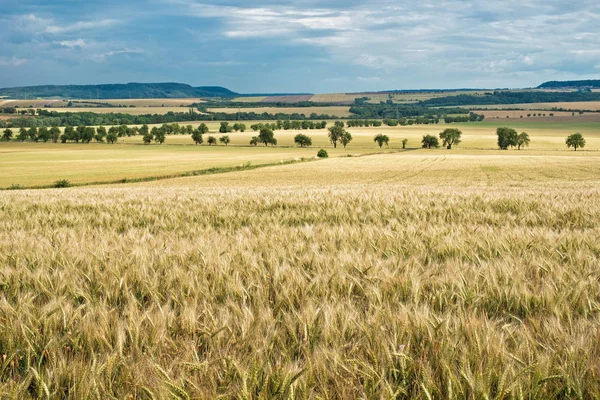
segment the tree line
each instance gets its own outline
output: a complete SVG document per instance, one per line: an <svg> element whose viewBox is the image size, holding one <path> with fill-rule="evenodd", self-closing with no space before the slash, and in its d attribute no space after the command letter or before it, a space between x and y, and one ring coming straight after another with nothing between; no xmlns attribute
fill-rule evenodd
<svg viewBox="0 0 600 400"><path fill-rule="evenodd" d="M294 113L290 114L280 113L273 114L267 113L244 112L236 113L218 113L200 114L191 109L187 112L169 112L165 114L154 114L134 115L123 113L64 112L51 111L42 109L38 109L35 117L26 117L0 120L0 128L25 127L80 126L119 125L124 124L129 125L158 124L178 122L209 121L234 121L267 120L275 121L280 120L305 120L314 121L338 119L337 116L313 113L309 115Z"/></svg>
<svg viewBox="0 0 600 400"><path fill-rule="evenodd" d="M65 143L71 141L77 143L89 143L93 141L100 143L116 143L119 137L141 135L144 144L155 142L161 144L165 142L167 135L182 134L189 134L196 145L204 143L203 135L209 132L208 126L204 122L195 128L190 125L183 126L175 124L164 124L160 127L149 128L146 124L140 127L130 127L126 125L114 126L107 129L103 126L96 127L82 126L75 127L67 126L62 133L59 127L41 128L33 127L29 128L21 127L16 135L11 128L6 128L2 134L2 140L7 141L14 140L21 141ZM502 150L515 147L519 150L523 147L528 147L531 141L527 132L518 133L514 128L501 127L496 130L498 148ZM437 136L429 134L423 136L421 142L423 148L431 149L440 147L440 139L443 146L449 149L461 143L462 131L455 128L447 128ZM336 121L333 126L328 128L328 138L335 149L339 143L345 148L353 139L352 134L345 129L344 121ZM253 127L259 130L258 136L253 136L248 144L256 146L261 143L266 146L278 144L274 134L274 130L271 124L260 124L260 127ZM586 143L585 139L581 133L575 133L566 137L565 144L576 151L585 147ZM225 133L235 131L245 132L245 125L236 123L232 126L223 121L218 132ZM312 146L312 138L304 134L297 134L294 138L294 142L302 147ZM386 134L378 134L373 138L380 148L384 145L388 145L390 140ZM218 140L227 146L230 142L229 135L223 135ZM216 146L217 139L213 136L208 136L207 144ZM402 139L402 148L406 148L408 140Z"/></svg>

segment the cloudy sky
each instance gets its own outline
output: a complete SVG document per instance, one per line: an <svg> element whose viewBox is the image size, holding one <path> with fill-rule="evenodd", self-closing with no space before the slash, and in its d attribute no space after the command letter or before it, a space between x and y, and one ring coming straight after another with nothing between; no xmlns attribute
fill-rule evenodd
<svg viewBox="0 0 600 400"><path fill-rule="evenodd" d="M180 81L194 85L221 85L239 92L309 92L316 93L425 88L460 88L532 87L546 80L600 78L600 2L596 0L505 0L501 1L445 0L406 1L402 0L252 0L161 0L139 1L22 0L3 4L0 16L0 87L46 84L79 84Z"/></svg>

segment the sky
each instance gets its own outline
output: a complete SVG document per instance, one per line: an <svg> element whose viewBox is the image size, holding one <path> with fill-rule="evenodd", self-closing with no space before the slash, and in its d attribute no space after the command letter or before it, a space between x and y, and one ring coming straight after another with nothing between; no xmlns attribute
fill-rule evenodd
<svg viewBox="0 0 600 400"><path fill-rule="evenodd" d="M240 93L325 93L438 88L515 88L534 87L547 80L600 79L600 2L596 0L477 0L376 0L368 1L346 0L151 0L147 1L131 0L23 0L13 2L3 1L0 16L0 87L52 84L88 84L142 82L179 82L199 86L223 86Z"/></svg>

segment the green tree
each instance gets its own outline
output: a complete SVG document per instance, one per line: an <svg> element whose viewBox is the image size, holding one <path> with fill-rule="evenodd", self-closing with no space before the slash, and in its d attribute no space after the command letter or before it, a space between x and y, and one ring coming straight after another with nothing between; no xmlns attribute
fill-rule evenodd
<svg viewBox="0 0 600 400"><path fill-rule="evenodd" d="M28 131L27 135L28 135L29 140L37 142L38 140L38 131L36 127L31 127Z"/></svg>
<svg viewBox="0 0 600 400"><path fill-rule="evenodd" d="M116 131L111 131L109 128L106 138L107 143L114 144L118 139L118 135Z"/></svg>
<svg viewBox="0 0 600 400"><path fill-rule="evenodd" d="M422 147L425 148L431 149L432 148L438 148L440 145L437 137L433 135L424 135L422 139Z"/></svg>
<svg viewBox="0 0 600 400"><path fill-rule="evenodd" d="M156 130L153 136L154 136L154 140L160 144L164 143L166 138L165 130L161 128Z"/></svg>
<svg viewBox="0 0 600 400"><path fill-rule="evenodd" d="M67 125L64 130L63 134L61 136L61 141L62 143L66 143L67 141L74 140L75 135L75 131L73 127Z"/></svg>
<svg viewBox="0 0 600 400"><path fill-rule="evenodd" d="M530 139L529 135L525 132L522 132L518 135L517 140L517 148L519 151L521 147L528 147L530 143Z"/></svg>
<svg viewBox="0 0 600 400"><path fill-rule="evenodd" d="M56 126L52 126L50 130L51 139L53 143L57 143L60 138L61 134L61 133L60 129Z"/></svg>
<svg viewBox="0 0 600 400"><path fill-rule="evenodd" d="M374 138L374 142L375 142L379 145L380 149L381 149L384 144L387 145L389 144L389 140L390 140L388 136L383 134L377 134Z"/></svg>
<svg viewBox="0 0 600 400"><path fill-rule="evenodd" d="M497 141L498 145L501 150L506 150L510 147L514 147L518 145L517 141L518 139L518 135L516 130L511 128L504 127L500 128L497 128Z"/></svg>
<svg viewBox="0 0 600 400"><path fill-rule="evenodd" d="M584 148L586 144L586 142L583 136L579 133L576 133L571 135L566 138L566 144L569 148L573 147L575 151L579 148Z"/></svg>
<svg viewBox="0 0 600 400"><path fill-rule="evenodd" d="M143 136L147 135L149 132L149 128L147 124L144 124L139 130L139 134Z"/></svg>
<svg viewBox="0 0 600 400"><path fill-rule="evenodd" d="M210 145L208 146L215 145L217 144L217 141L215 137L211 136L209 136L207 140L207 143Z"/></svg>
<svg viewBox="0 0 600 400"><path fill-rule="evenodd" d="M92 127L88 127L84 126L82 127L78 127L77 130L79 134L79 138L85 143L90 143L92 139L93 140L96 133L95 129Z"/></svg>
<svg viewBox="0 0 600 400"><path fill-rule="evenodd" d="M13 132L10 128L6 128L3 133L2 139L6 141L7 141L11 140L13 136Z"/></svg>
<svg viewBox="0 0 600 400"><path fill-rule="evenodd" d="M205 123L201 123L198 128L198 129L201 134L205 134L209 132L209 128L208 127Z"/></svg>
<svg viewBox="0 0 600 400"><path fill-rule="evenodd" d="M277 144L277 139L274 138L274 134L272 129L268 128L262 128L260 132L258 138L260 143L264 143L266 147L270 144L275 145Z"/></svg>
<svg viewBox="0 0 600 400"><path fill-rule="evenodd" d="M47 141L51 139L51 136L49 130L45 127L43 127L39 129L37 139L44 142L44 143L49 142Z"/></svg>
<svg viewBox="0 0 600 400"><path fill-rule="evenodd" d="M203 143L203 133L202 133L200 128L198 128L194 130L191 136L195 144L198 145Z"/></svg>
<svg viewBox="0 0 600 400"><path fill-rule="evenodd" d="M346 131L345 131L343 135L340 138L340 142L343 146L345 148L353 139L353 138L350 132Z"/></svg>
<svg viewBox="0 0 600 400"><path fill-rule="evenodd" d="M95 140L99 143L105 142L104 141L107 135L107 131L105 127L103 126L99 126L101 127L96 128L96 133L94 137Z"/></svg>
<svg viewBox="0 0 600 400"><path fill-rule="evenodd" d="M158 135L159 128L155 127L153 127L151 131L143 135L142 139L144 144L150 144L154 139L156 135Z"/></svg>
<svg viewBox="0 0 600 400"><path fill-rule="evenodd" d="M332 143L335 149L337 146L337 142L341 140L342 136L344 136L346 132L342 125L341 125L337 123L339 122L343 125L343 122L339 121L337 121L334 126L328 128L329 133L328 134L331 143Z"/></svg>
<svg viewBox="0 0 600 400"><path fill-rule="evenodd" d="M326 150L324 149L320 149L317 154L317 157L320 158L328 158L328 154Z"/></svg>
<svg viewBox="0 0 600 400"><path fill-rule="evenodd" d="M295 143L300 145L301 147L310 146L312 145L312 140L309 136L302 134L298 134L294 137L294 141Z"/></svg>
<svg viewBox="0 0 600 400"><path fill-rule="evenodd" d="M402 143L402 149L406 149L406 146L408 142L408 139L404 138L401 143Z"/></svg>
<svg viewBox="0 0 600 400"><path fill-rule="evenodd" d="M224 135L219 138L219 141L227 146L230 143L230 139L228 135Z"/></svg>
<svg viewBox="0 0 600 400"><path fill-rule="evenodd" d="M255 146L259 143L259 138L257 136L253 136L250 141L249 144Z"/></svg>
<svg viewBox="0 0 600 400"><path fill-rule="evenodd" d="M22 127L19 129L19 133L16 139L23 142L24 141L27 139L28 135L28 131L26 128Z"/></svg>
<svg viewBox="0 0 600 400"><path fill-rule="evenodd" d="M439 134L440 139L443 141L443 145L448 149L451 149L453 145L458 145L461 141L462 132L458 129L454 128L448 128Z"/></svg>
<svg viewBox="0 0 600 400"><path fill-rule="evenodd" d="M229 122L221 122L219 130L220 133L229 133L233 131L233 127L229 125Z"/></svg>

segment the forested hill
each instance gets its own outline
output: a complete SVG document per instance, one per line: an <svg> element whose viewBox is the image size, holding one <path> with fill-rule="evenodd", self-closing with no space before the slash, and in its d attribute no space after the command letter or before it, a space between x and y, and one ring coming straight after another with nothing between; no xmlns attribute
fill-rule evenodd
<svg viewBox="0 0 600 400"><path fill-rule="evenodd" d="M541 89L577 89L581 88L600 89L600 80L578 80L576 81L549 81L542 84L537 88Z"/></svg>
<svg viewBox="0 0 600 400"><path fill-rule="evenodd" d="M7 88L0 89L0 95L14 99L28 99L57 97L68 99L133 99L156 98L187 98L210 97L234 97L238 94L222 87L193 87L187 84L175 83L129 83L123 84L83 85L67 85L57 86L53 85Z"/></svg>

